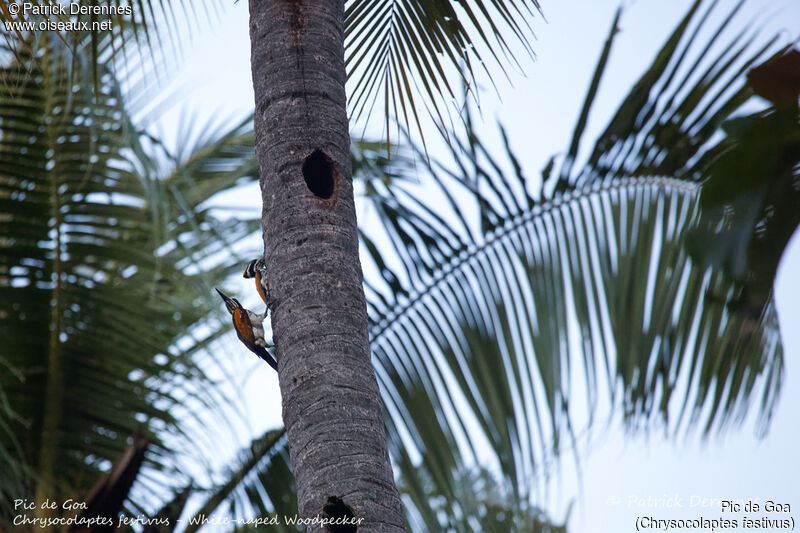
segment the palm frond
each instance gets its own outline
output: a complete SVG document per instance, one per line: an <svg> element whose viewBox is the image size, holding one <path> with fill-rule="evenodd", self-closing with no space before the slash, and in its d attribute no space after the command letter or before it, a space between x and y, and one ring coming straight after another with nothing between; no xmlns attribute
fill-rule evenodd
<svg viewBox="0 0 800 533"><path fill-rule="evenodd" d="M186 533L193 533L210 520L212 513L224 512L223 504L227 502L229 511L234 519L245 525L250 521L253 525L252 529L271 531L297 531L294 527L286 524L284 517L297 516L297 501L292 474L290 470L287 442L284 428L267 431L264 435L253 440L248 448L242 452L236 468L229 472L225 478L211 493L197 512L189 519ZM271 514L278 517L277 524L262 525L254 524L257 519L266 520Z"/></svg>
<svg viewBox="0 0 800 533"><path fill-rule="evenodd" d="M475 70L488 71L492 64L505 74L509 65L518 66L513 50L519 45L529 54L534 54L530 45L532 33L528 20L539 8L538 0L473 0L454 3L435 0L353 0L347 4L345 17L345 45L348 76L353 82L350 114L357 119L371 112L377 100L383 99L383 111L388 143L392 116L410 128L412 124L422 134L422 123L430 116L440 125L445 124L448 113L446 102L456 100L458 86L475 87ZM452 74L460 77L461 85L453 85Z"/></svg>
<svg viewBox="0 0 800 533"><path fill-rule="evenodd" d="M566 525L555 523L540 509L527 502L519 500L512 489L498 484L494 474L484 469L477 469L456 473L454 489L456 500L452 501L437 493L437 485L427 478L423 468L414 469L408 466L402 469L404 474L399 481L399 488L414 504L408 505L409 531L445 531L502 533L508 531L524 531L534 533L566 533ZM417 476L408 476L412 472L416 472Z"/></svg>
<svg viewBox="0 0 800 533"><path fill-rule="evenodd" d="M370 182L371 218L380 221L363 235L369 270L380 274L382 280L366 283L374 360L387 412L392 457L409 456L408 467L422 467L450 506L458 501L456 474L475 464L486 465L524 501L532 498L549 454L573 446L577 425L590 424L600 405L619 406L629 427L660 426L676 432L700 426L705 433L741 420L755 402L762 431L766 427L781 383L782 355L774 307L769 299L756 318L725 305L736 293L735 283L721 269L697 264L686 252L686 237L700 221L699 193L711 163L727 145L718 127L742 106L751 93L743 83L744 70L776 49L775 40L764 43L743 35L732 37L717 55L711 45L725 38L729 18L711 32L710 43L696 43L709 16L698 1L628 96L582 165L576 165L583 128L580 120L566 157L554 163L551 179L535 191L525 179L516 157L510 151L505 162L493 157L473 130L454 142L450 160L427 165L424 186L376 178ZM614 33L613 28L596 76L599 80ZM591 90L584 108L590 108L595 91Z"/></svg>
<svg viewBox="0 0 800 533"><path fill-rule="evenodd" d="M168 502L156 513L151 518L149 522L143 529L143 533L169 533L174 530L174 525L177 524L182 514L188 499L192 491L191 484L182 490L176 493L174 498Z"/></svg>
<svg viewBox="0 0 800 533"><path fill-rule="evenodd" d="M737 282L737 293L727 304L757 319L772 294L772 284L783 252L800 222L800 213L796 208L800 199L800 192L795 185L800 177L800 125L797 120L800 83L797 74L800 63L800 51L793 49L777 54L767 62L750 71L748 81L757 94L774 102L769 108L728 121L723 125L727 135L727 149L711 164L701 197L703 220L692 234L689 244L694 258L705 265L712 265L724 271Z"/></svg>
<svg viewBox="0 0 800 533"><path fill-rule="evenodd" d="M198 432L192 435L177 421L190 419L196 406L216 408L227 401L215 389L194 356L208 351L211 343L229 328L228 322L208 318L220 306L209 295L211 288L240 267L243 258L229 252L219 233L235 241L254 232L258 220L217 219L210 209L197 207L237 177L221 171L220 161L244 175L251 166L251 152L240 148L249 138L240 127L192 158L188 170L181 167L181 181L164 179L129 118L119 88L107 65L101 65L101 90L93 92L88 84L75 91L73 58L64 53L61 41L39 42L42 53L36 62L14 60L1 72L8 83L0 87L0 285L3 304L0 327L5 342L0 361L5 370L0 374L0 454L9 459L10 468L2 483L8 494L32 498L31 486L49 487L51 497L83 494L126 448L126 437L140 430L154 442L146 461L151 473L177 468L168 451L176 446L214 446L215 437ZM163 490L163 478L157 491L138 491L146 499ZM160 437L182 435L183 445Z"/></svg>

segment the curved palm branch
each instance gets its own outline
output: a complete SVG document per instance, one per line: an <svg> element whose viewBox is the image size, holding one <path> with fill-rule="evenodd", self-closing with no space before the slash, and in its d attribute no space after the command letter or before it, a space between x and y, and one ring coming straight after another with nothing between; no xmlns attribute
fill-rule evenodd
<svg viewBox="0 0 800 533"><path fill-rule="evenodd" d="M686 234L698 225L700 184L728 143L713 136L753 93L743 84L743 72L776 48L773 40L758 48L752 36L744 34L726 40L719 55L710 52L724 37L732 16L711 33L711 43L696 43L708 17L697 1L618 110L581 167L575 169L583 128L595 91L591 90L567 155L550 166L540 187L525 179L516 157L508 149L506 161L496 160L471 130L457 142L450 161L428 165L425 187L375 177L367 186L380 229L363 234L364 247L381 282L367 282L373 353L386 407L391 451L405 476L411 467L421 467L452 509L459 500L455 475L471 465L486 465L522 502L532 499L548 455L573 444L577 425L590 424L599 404L620 407L629 426L649 427L654 417L673 432L700 425L706 432L741 419L756 400L762 429L766 427L780 386L782 361L779 333L771 299L756 317L726 305L736 294L737 286L724 270L699 264L686 254ZM613 28L596 74L598 82L615 32ZM426 517L421 498L410 512ZM427 527L441 527L434 515L424 521ZM696 59L689 59L696 48L707 49Z"/></svg>

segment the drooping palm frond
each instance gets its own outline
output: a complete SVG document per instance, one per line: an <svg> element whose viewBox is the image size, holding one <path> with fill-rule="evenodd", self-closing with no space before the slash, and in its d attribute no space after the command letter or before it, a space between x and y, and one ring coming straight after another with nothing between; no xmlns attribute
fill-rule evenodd
<svg viewBox="0 0 800 533"><path fill-rule="evenodd" d="M172 162L181 179L162 176L147 142L131 123L118 86L107 66L102 64L100 91L72 83L76 76L88 76L89 61L75 61L56 35L41 35L37 62L11 60L1 71L7 84L0 86L0 212L0 334L5 342L0 354L0 454L10 460L2 481L3 495L32 499L34 487L51 498L82 497L125 448L127 437L141 431L153 441L146 465L174 472L181 461L168 453L177 446L199 461L198 448L214 446L218 438L205 432L187 432L184 423L198 406L214 408L225 402L194 358L229 328L228 322L208 317L220 305L209 296L212 287L239 268L244 258L230 252L220 234L235 242L257 229L259 220L218 219L202 203L252 167L251 136L240 127L203 147L191 160ZM139 490L145 509L164 488L163 480L150 479L150 490ZM2 504L3 518L13 508L8 501ZM161 436L173 434L168 446ZM168 482L186 481L178 476Z"/></svg>
<svg viewBox="0 0 800 533"><path fill-rule="evenodd" d="M538 0L473 0L458 2L434 0L352 0L347 3L345 23L345 45L348 76L354 83L350 100L352 114L356 119L371 112L377 100L383 99L383 111L388 141L391 116L422 133L422 123L430 116L443 125L448 112L446 103L455 99L458 93L454 91L453 76L459 76L461 84L475 88L475 70L488 70L491 63L505 73L508 65L518 65L514 55L519 53L517 47L532 55L530 17L539 10Z"/></svg>
<svg viewBox="0 0 800 533"><path fill-rule="evenodd" d="M781 383L782 357L776 317L770 300L756 319L725 305L737 288L725 271L693 262L686 250L686 236L699 222L698 196L710 166L727 146L719 128L752 94L744 84L745 70L777 49L774 41L760 44L749 34L726 37L732 15L718 28L709 28L699 0L661 49L654 62L625 99L583 164L577 165L584 125L580 120L566 156L551 166L542 186L535 190L509 149L505 162L493 156L473 131L454 143L453 159L429 165L424 187L376 178L369 183L372 216L378 219L362 237L372 267L384 279L367 283L373 353L386 407L392 456L409 455L408 468L423 468L452 509L459 500L455 475L474 464L486 465L525 502L532 498L549 452L571 446L576 424L588 424L602 405L621 408L629 427L652 427L652 422L673 432L700 426L705 432L741 420L755 402L762 430L768 421ZM423 501L415 501L415 511L424 516ZM602 79L603 58L596 77ZM594 90L585 105L591 107Z"/></svg>

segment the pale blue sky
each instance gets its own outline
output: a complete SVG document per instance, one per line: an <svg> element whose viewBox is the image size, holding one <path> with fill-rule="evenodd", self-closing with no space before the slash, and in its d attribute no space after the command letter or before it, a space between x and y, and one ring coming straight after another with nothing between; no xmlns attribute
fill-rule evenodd
<svg viewBox="0 0 800 533"><path fill-rule="evenodd" d="M769 434L762 440L755 439L752 424L701 445L697 437L666 443L659 436L624 438L617 424L597 435L582 454L582 473L578 483L569 458L561 464L561 475L554 478L546 506L560 520L571 500L579 499L570 519L571 533L622 532L635 531L634 520L639 515L685 518L720 516L717 500L726 498L771 500L791 504L795 520L800 519L800 463L795 443L800 436L794 406L800 405L800 281L800 239L796 234L780 269L775 291L785 350L785 377L783 393ZM506 127L528 175L536 175L552 154L564 150L618 2L541 0L548 21L534 20L536 62L522 62L527 76L511 75L513 86L500 81L501 102L493 91L486 91L481 98L483 115L493 131L498 118ZM246 114L253 106L246 1L228 5L213 28L197 30L193 45L187 48L180 87L188 92L160 118L161 130L170 144L176 141L174 133L181 116L198 113L222 119ZM691 3L687 0L640 0L628 3L606 77L596 101L586 138L597 134L614 108ZM262 365L255 365L257 369L249 379L246 396L250 404L254 433L281 422L276 374ZM745 21L776 12L782 13L769 19L769 27L784 31L795 40L800 34L800 0L779 1L752 0ZM255 187L248 194L238 194L231 200L248 204L249 214L258 213L260 197ZM684 506L669 510L647 506L647 498L677 497ZM702 506L703 501L714 501L711 508ZM725 0L720 4L732 6L734 2Z"/></svg>

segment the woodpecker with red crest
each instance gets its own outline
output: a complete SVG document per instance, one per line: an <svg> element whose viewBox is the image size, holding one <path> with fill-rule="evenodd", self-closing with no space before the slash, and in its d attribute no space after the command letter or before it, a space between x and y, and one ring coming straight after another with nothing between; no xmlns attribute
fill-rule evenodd
<svg viewBox="0 0 800 533"><path fill-rule="evenodd" d="M266 316L267 310L262 314L257 314L243 307L239 301L235 298L230 298L218 289L215 289L222 298L228 311L232 317L234 328L240 341L251 351L268 363L273 369L277 370L277 363L274 357L267 349L267 344L264 335L263 321Z"/></svg>
<svg viewBox="0 0 800 533"><path fill-rule="evenodd" d="M243 277L249 279L254 278L257 291L259 295L267 306L269 307L271 300L270 293L265 274L265 265L262 257L251 261L243 272Z"/></svg>

